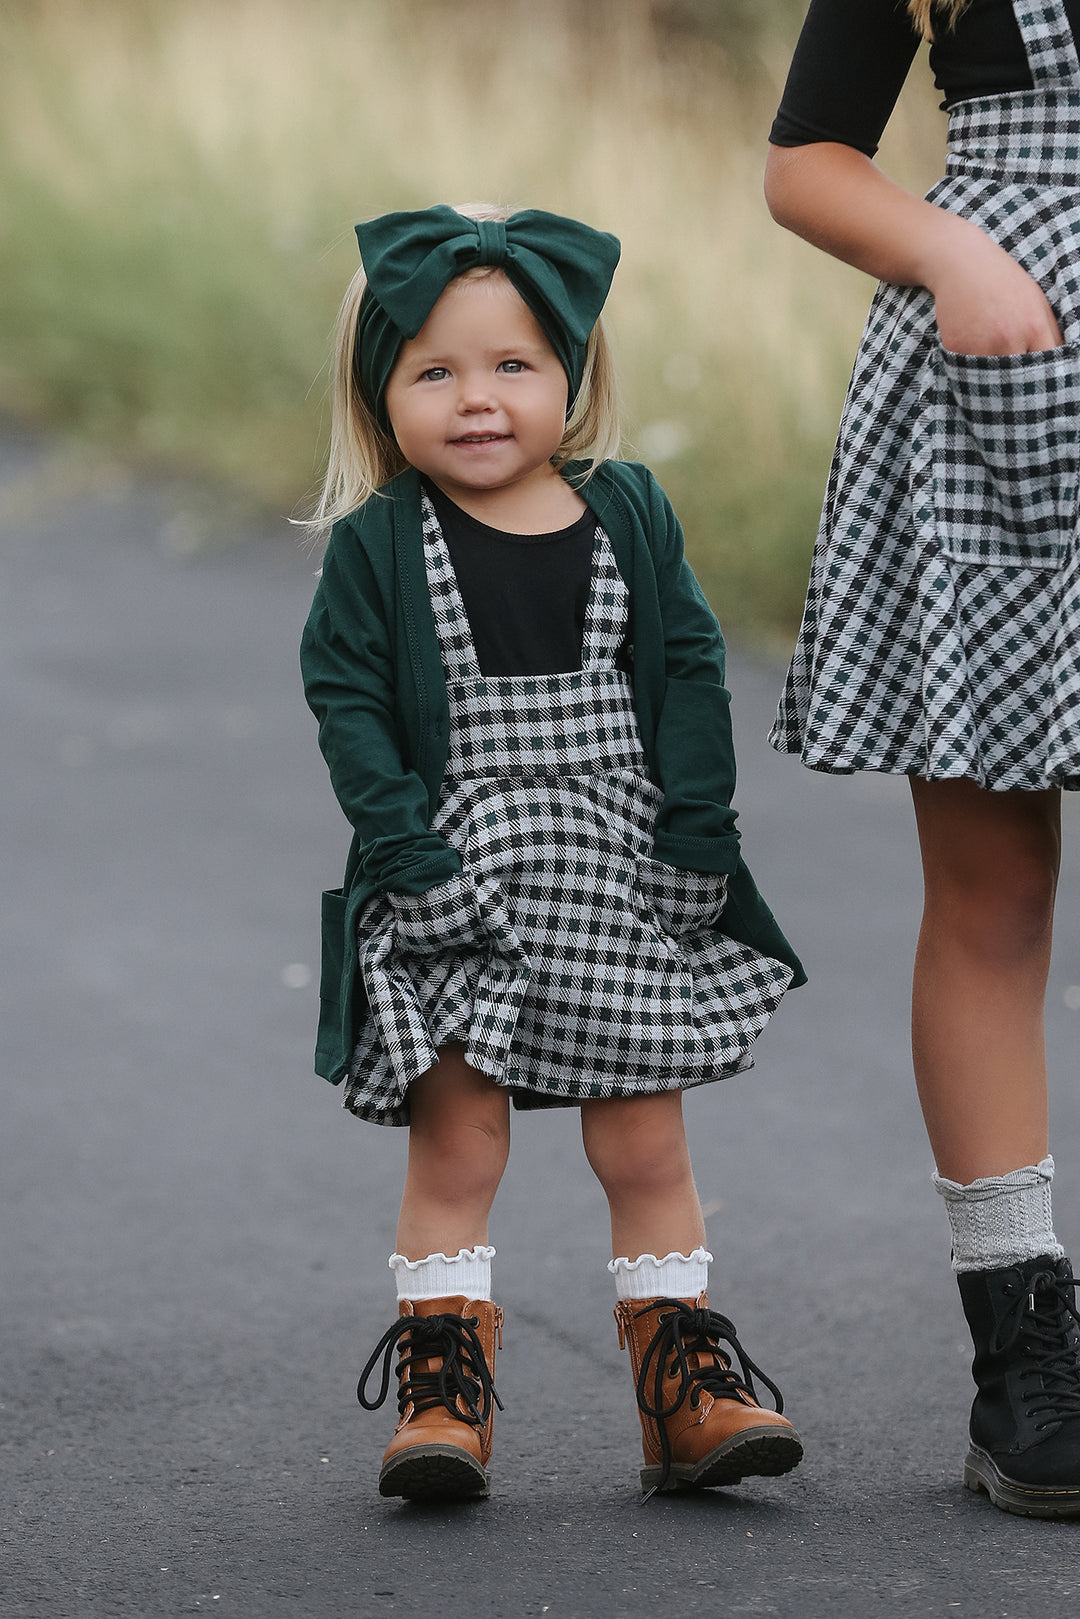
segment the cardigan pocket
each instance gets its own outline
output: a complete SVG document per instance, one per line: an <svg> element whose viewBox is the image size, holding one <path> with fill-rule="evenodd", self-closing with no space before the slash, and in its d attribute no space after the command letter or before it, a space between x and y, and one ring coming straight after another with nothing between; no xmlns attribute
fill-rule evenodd
<svg viewBox="0 0 1080 1619"><path fill-rule="evenodd" d="M946 557L972 566L1061 569L1076 535L1080 504L1080 346L1068 342L1055 349L1003 356L954 353L935 344L930 352L915 435L927 444L935 542Z"/></svg>
<svg viewBox="0 0 1080 1619"><path fill-rule="evenodd" d="M345 928L347 900L342 889L324 891L321 904L321 951L320 1006L316 1046L315 1069L318 1074L336 1082L341 1078L342 1038L342 980L344 965Z"/></svg>

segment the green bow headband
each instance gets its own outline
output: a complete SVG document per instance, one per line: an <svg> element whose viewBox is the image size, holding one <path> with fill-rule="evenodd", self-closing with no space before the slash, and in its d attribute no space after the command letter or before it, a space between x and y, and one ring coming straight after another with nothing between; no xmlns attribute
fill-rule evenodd
<svg viewBox="0 0 1080 1619"><path fill-rule="evenodd" d="M532 312L568 376L568 413L581 386L588 338L602 310L620 254L620 244L615 237L568 218L537 210L516 212L506 221L475 221L442 204L423 211L390 213L355 227L368 284L359 311L357 352L360 380L365 398L385 428L384 392L404 341L416 337L448 283L471 267L489 265L500 267Z"/></svg>

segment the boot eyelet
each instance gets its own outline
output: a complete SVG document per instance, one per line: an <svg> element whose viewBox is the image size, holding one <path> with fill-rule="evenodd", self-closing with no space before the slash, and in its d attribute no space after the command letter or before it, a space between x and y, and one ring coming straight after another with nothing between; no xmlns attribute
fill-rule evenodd
<svg viewBox="0 0 1080 1619"><path fill-rule="evenodd" d="M478 1328L480 1323L478 1317L474 1316L468 1318L466 1324L474 1328Z"/></svg>

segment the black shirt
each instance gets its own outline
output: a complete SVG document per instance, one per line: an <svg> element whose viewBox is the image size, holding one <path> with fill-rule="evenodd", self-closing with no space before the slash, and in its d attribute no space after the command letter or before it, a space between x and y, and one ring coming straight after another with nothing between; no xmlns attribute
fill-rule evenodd
<svg viewBox="0 0 1080 1619"><path fill-rule="evenodd" d="M588 508L572 525L555 533L518 535L492 528L466 513L432 485L424 483L450 553L482 673L489 676L553 674L581 669L583 637L591 580L596 517Z"/></svg>
<svg viewBox="0 0 1080 1619"><path fill-rule="evenodd" d="M873 155L915 55L920 39L904 0L812 0L770 138L778 146L796 146L821 141L837 141ZM962 100L1032 88L1032 77L1011 0L972 0L951 30L939 20L929 60L946 107ZM1080 0L1065 0L1065 9L1075 37L1080 38Z"/></svg>

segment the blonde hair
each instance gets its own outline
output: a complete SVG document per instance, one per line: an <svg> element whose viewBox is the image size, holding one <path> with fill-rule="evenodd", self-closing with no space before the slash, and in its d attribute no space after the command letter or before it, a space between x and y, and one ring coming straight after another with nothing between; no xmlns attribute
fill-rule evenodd
<svg viewBox="0 0 1080 1619"><path fill-rule="evenodd" d="M363 396L358 380L357 330L360 306L367 284L362 266L353 276L342 303L335 332L331 382L331 428L329 454L323 484L312 515L305 523L318 541L337 520L358 508L408 465L392 437L381 427ZM582 383L553 462L557 467L572 459L592 462L580 482L586 482L598 462L618 457L621 441L617 387L612 353L603 323L599 318L588 340ZM506 221L514 211L487 204L469 204L456 207L456 211L473 220ZM503 274L497 267L482 266L465 271L460 279L476 279Z"/></svg>
<svg viewBox="0 0 1080 1619"><path fill-rule="evenodd" d="M924 38L932 40L934 36L931 13L935 9L945 13L947 26L952 27L961 13L965 10L971 0L908 0L908 8Z"/></svg>

